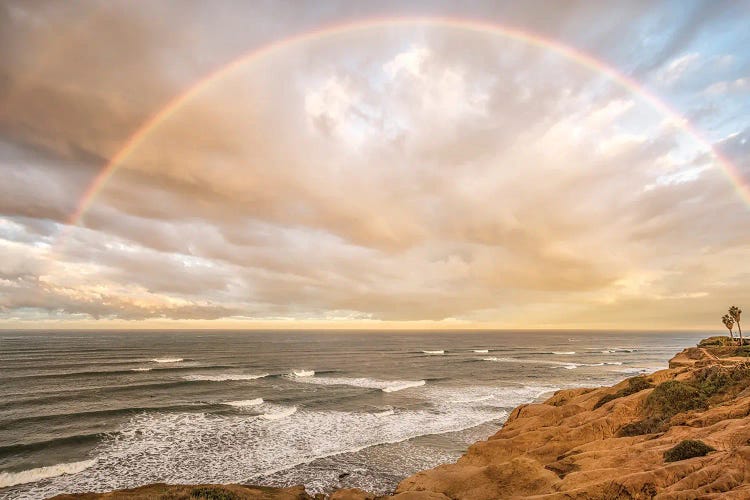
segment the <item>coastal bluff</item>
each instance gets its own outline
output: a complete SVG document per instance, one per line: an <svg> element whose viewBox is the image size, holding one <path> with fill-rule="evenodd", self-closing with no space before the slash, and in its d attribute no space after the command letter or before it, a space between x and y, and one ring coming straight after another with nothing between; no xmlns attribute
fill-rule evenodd
<svg viewBox="0 0 750 500"><path fill-rule="evenodd" d="M670 360L668 368L651 374L629 378L613 386L561 390L542 403L524 404L514 409L501 430L487 440L474 443L458 461L421 472L404 479L390 496L376 496L357 489L342 489L327 495L308 495L303 487L279 488L236 485L150 485L105 493L64 494L52 497L56 500L128 499L293 500L359 500L390 499L406 500L557 499L750 499L750 346L733 346L726 337L710 337L695 347L685 349Z"/></svg>

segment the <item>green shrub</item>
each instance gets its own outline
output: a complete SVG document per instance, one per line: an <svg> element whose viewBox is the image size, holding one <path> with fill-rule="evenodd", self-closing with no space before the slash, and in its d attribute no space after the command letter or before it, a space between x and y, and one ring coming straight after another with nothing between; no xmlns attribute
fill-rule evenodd
<svg viewBox="0 0 750 500"><path fill-rule="evenodd" d="M678 413L699 409L706 409L708 405L706 397L699 389L687 383L674 380L663 383L657 386L649 395L646 399L646 407L653 416L666 420Z"/></svg>
<svg viewBox="0 0 750 500"><path fill-rule="evenodd" d="M642 435L660 432L664 424L664 420L660 418L649 417L643 420L624 425L618 432L618 436L622 437L626 437Z"/></svg>
<svg viewBox="0 0 750 500"><path fill-rule="evenodd" d="M218 487L196 487L191 492L191 497L193 498L205 500L239 500L239 496L232 492Z"/></svg>
<svg viewBox="0 0 750 500"><path fill-rule="evenodd" d="M712 366L703 370L697 374L696 379L694 383L705 397L710 398L715 395L729 392L739 387L743 388L747 386L750 379L750 366L745 364L741 364L730 368L718 366Z"/></svg>
<svg viewBox="0 0 750 500"><path fill-rule="evenodd" d="M698 347L709 347L724 346L731 345L737 342L736 340L734 341L728 336L714 336L702 340L699 342Z"/></svg>
<svg viewBox="0 0 750 500"><path fill-rule="evenodd" d="M631 395L646 389L653 387L643 376L639 376L628 379L628 386L612 394L608 394L604 396L594 405L594 410L613 400Z"/></svg>
<svg viewBox="0 0 750 500"><path fill-rule="evenodd" d="M669 419L679 413L697 409L704 409L708 407L707 399L701 390L688 383L673 380L665 382L657 386L646 398L645 407L648 417L640 421L627 424L618 431L618 436L634 436L662 432L667 426Z"/></svg>
<svg viewBox="0 0 750 500"><path fill-rule="evenodd" d="M699 389L704 396L708 398L727 389L733 382L732 377L725 371L718 369L712 369L702 373L698 377L697 381Z"/></svg>
<svg viewBox="0 0 750 500"><path fill-rule="evenodd" d="M664 453L664 460L667 462L671 462L683 460L691 458L704 456L716 449L700 441L694 440L684 440L677 445Z"/></svg>

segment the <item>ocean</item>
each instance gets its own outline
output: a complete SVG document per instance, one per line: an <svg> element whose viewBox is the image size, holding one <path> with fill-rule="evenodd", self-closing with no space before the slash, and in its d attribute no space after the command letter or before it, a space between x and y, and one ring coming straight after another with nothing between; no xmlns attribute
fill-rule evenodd
<svg viewBox="0 0 750 500"><path fill-rule="evenodd" d="M560 388L608 385L631 376L667 367L668 359L707 334L679 332L342 332L88 331L42 332L0 331L0 499L38 499L64 492L102 491L151 483L246 483L282 486L304 484L310 493L355 486L375 492L388 492L409 474L457 459L472 443L496 433L514 406L536 400Z"/></svg>

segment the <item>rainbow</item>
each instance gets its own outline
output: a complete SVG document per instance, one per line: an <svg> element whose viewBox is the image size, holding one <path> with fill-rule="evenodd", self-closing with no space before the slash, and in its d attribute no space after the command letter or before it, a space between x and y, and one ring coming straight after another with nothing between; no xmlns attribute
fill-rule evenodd
<svg viewBox="0 0 750 500"><path fill-rule="evenodd" d="M548 50L595 72L616 83L647 103L714 156L734 185L739 194L750 204L750 186L745 186L740 170L716 150L688 120L639 83L616 69L586 53L557 41L526 30L477 20L448 17L399 17L395 18L380 18L326 26L279 40L251 50L207 75L176 96L144 122L127 140L123 146L110 160L88 187L68 221L68 225L77 226L104 186L131 153L162 123L178 112L187 103L215 84L249 63L273 54L286 47L337 35L386 27L419 25L445 27L498 36Z"/></svg>

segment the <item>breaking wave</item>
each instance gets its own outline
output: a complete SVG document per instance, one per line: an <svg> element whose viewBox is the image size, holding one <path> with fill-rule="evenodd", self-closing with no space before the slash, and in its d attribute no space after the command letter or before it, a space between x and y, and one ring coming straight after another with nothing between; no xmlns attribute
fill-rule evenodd
<svg viewBox="0 0 750 500"><path fill-rule="evenodd" d="M261 418L267 420L279 420L284 418L289 417L297 412L297 406L291 406L293 407L278 409L280 410L268 412L258 416Z"/></svg>
<svg viewBox="0 0 750 500"><path fill-rule="evenodd" d="M266 373L264 374L230 374L208 375L187 375L183 377L184 380L193 381L210 381L214 382L231 381L253 380L270 376Z"/></svg>
<svg viewBox="0 0 750 500"><path fill-rule="evenodd" d="M69 463L64 463L16 472L0 472L0 488L3 488L16 485L35 482L43 479L47 479L68 474L75 474L88 468L94 464L95 460L82 461Z"/></svg>
<svg viewBox="0 0 750 500"><path fill-rule="evenodd" d="M408 381L394 380L388 381L366 378L327 377L304 377L302 378L294 378L295 381L320 385L349 385L347 386L375 389L379 389L387 393L400 391L405 389L423 386L426 384L426 380Z"/></svg>
<svg viewBox="0 0 750 500"><path fill-rule="evenodd" d="M256 399L231 401L224 403L226 405L243 408L244 407L248 407L257 406L263 404L264 402L263 398L254 398Z"/></svg>
<svg viewBox="0 0 750 500"><path fill-rule="evenodd" d="M182 362L184 358L154 358L150 360L157 363L171 363Z"/></svg>
<svg viewBox="0 0 750 500"><path fill-rule="evenodd" d="M423 354L432 355L441 355L445 353L445 351L443 350L423 350L422 352Z"/></svg>

